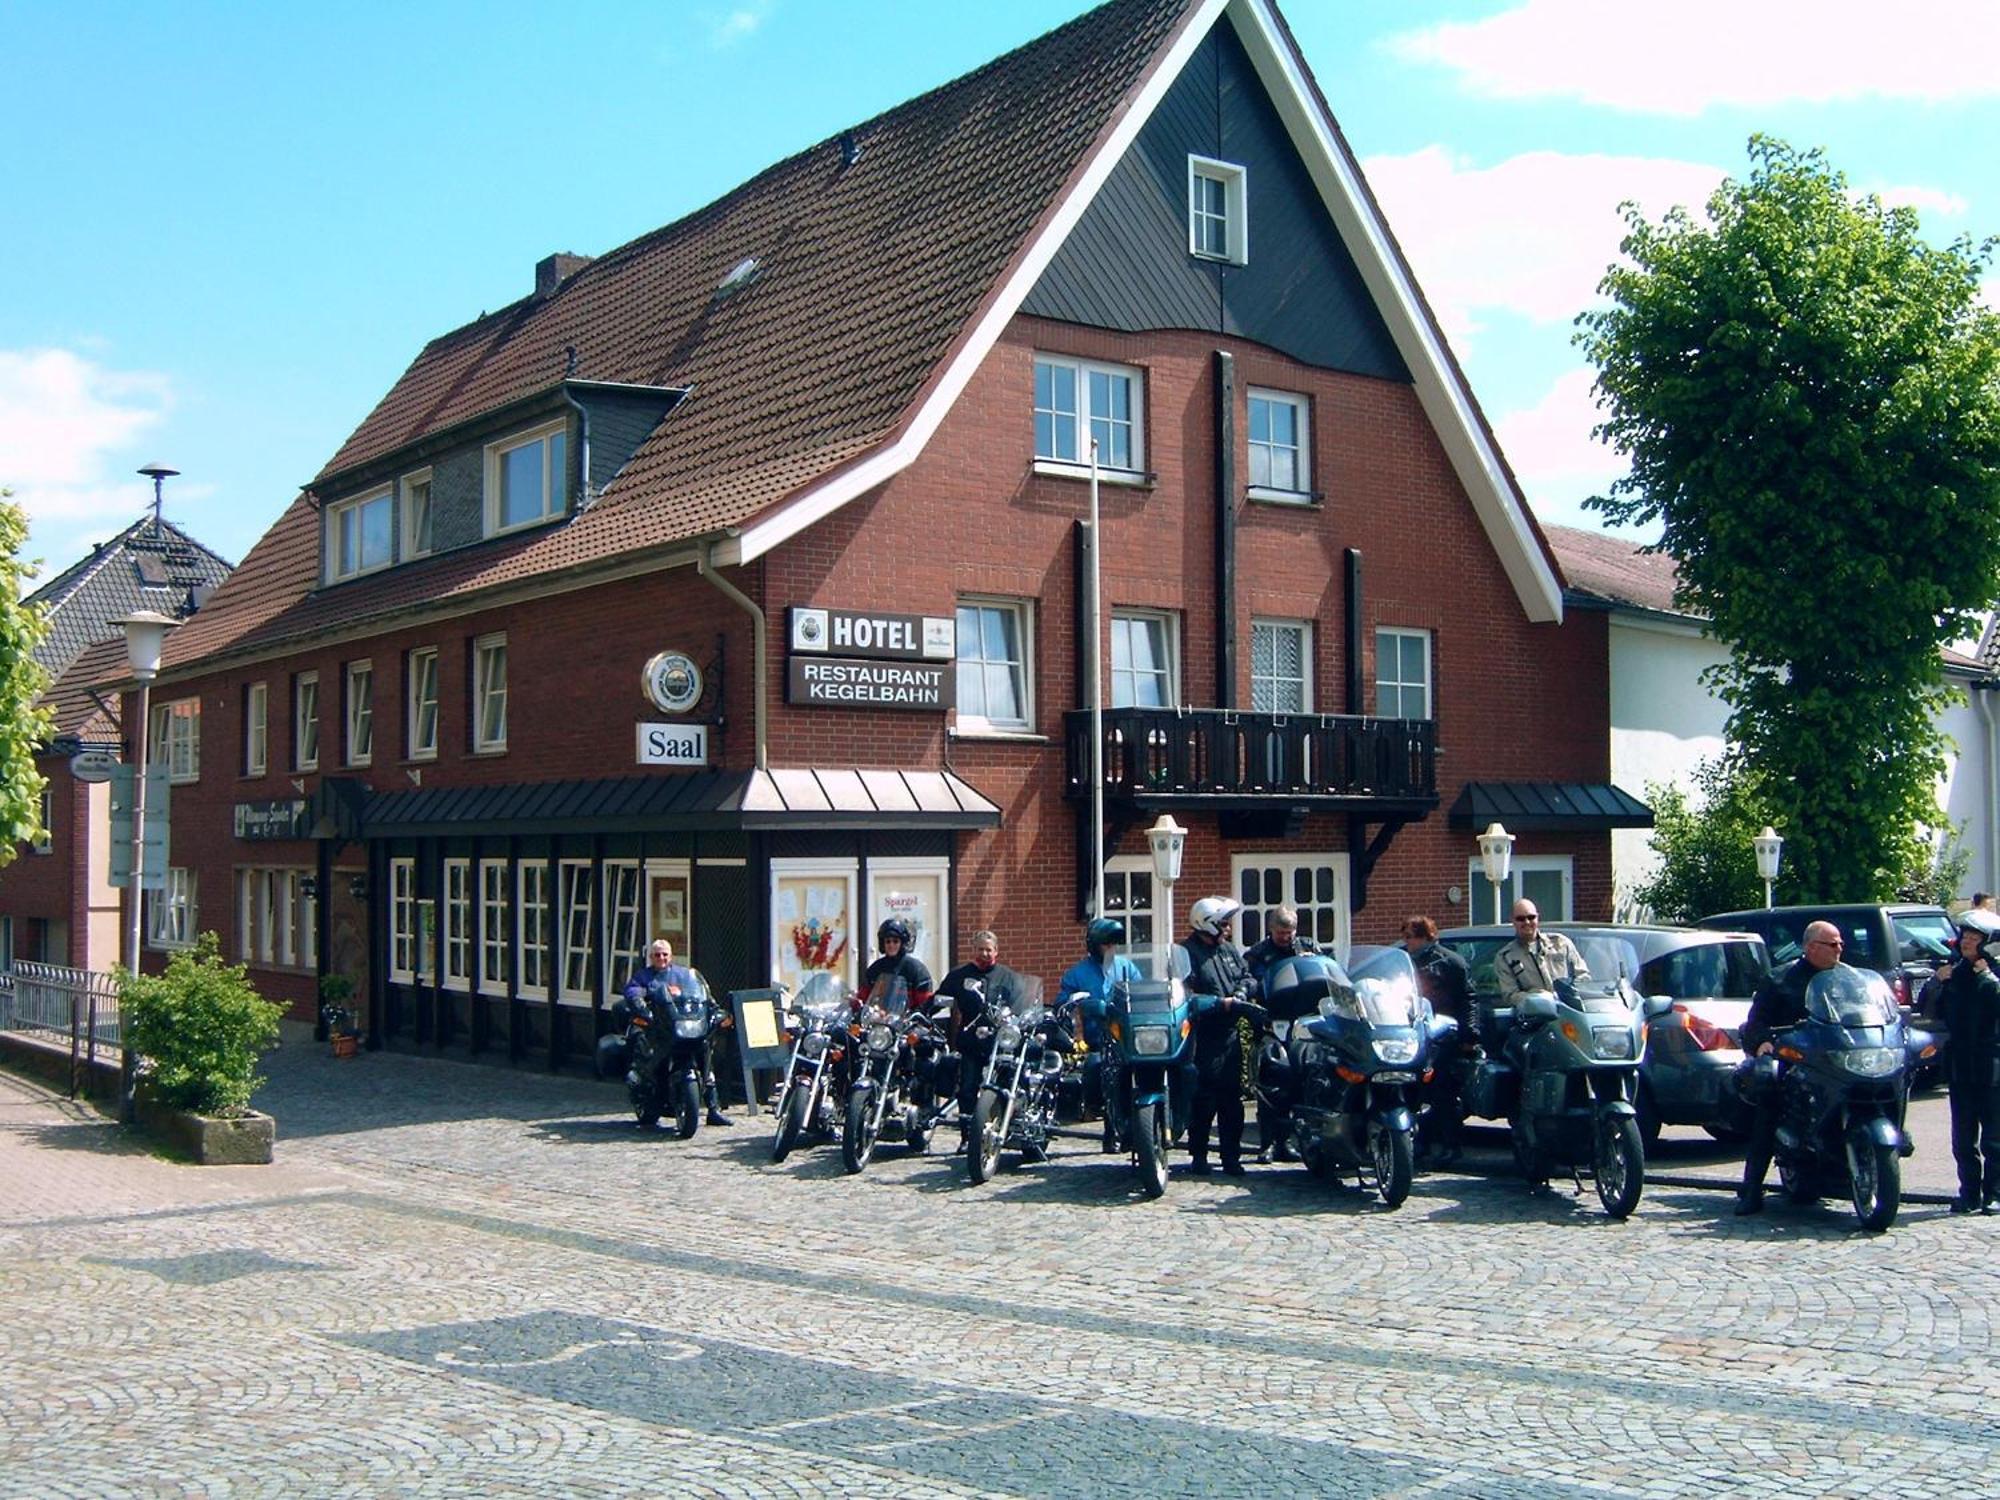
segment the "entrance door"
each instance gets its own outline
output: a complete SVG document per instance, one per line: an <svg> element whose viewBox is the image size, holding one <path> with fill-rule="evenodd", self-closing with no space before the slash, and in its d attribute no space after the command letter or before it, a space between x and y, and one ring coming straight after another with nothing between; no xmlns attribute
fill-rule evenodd
<svg viewBox="0 0 2000 1500"><path fill-rule="evenodd" d="M692 887L691 870L687 861L649 861L646 872L646 910L648 927L644 939L646 944L663 936L672 943L677 961L700 967L700 957L691 953L692 909Z"/></svg>
<svg viewBox="0 0 2000 1500"><path fill-rule="evenodd" d="M1351 941L1347 852L1294 855L1254 854L1233 856L1232 866L1236 895L1245 907L1238 920L1238 943L1247 948L1265 936L1265 917L1270 908L1285 905L1297 909L1300 935L1316 940L1320 946L1344 954Z"/></svg>

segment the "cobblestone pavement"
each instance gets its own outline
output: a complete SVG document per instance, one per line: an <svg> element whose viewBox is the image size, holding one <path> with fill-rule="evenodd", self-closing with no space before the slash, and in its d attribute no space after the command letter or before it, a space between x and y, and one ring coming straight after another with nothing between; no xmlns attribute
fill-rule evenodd
<svg viewBox="0 0 2000 1500"><path fill-rule="evenodd" d="M2000 1223L1914 1205L1887 1236L1862 1236L1833 1204L1737 1221L1719 1192L1655 1186L1627 1225L1564 1188L1536 1193L1501 1177L1430 1175L1397 1213L1287 1167L1176 1183L1158 1204L1137 1199L1128 1167L1068 1138L1055 1159L972 1189L955 1160L886 1155L854 1179L826 1147L771 1165L767 1116L683 1141L636 1135L613 1090L579 1079L383 1054L344 1063L297 1039L273 1056L263 1104L280 1117L280 1160L273 1168L205 1170L163 1162L37 1086L0 1076L0 1495L1290 1495L1412 1497L1995 1494L2000 1484L2000 1374L1993 1359Z"/></svg>

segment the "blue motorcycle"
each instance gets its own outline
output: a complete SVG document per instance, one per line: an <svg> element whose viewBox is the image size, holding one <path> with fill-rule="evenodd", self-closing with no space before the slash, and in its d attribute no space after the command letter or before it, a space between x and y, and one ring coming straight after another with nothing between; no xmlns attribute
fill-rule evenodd
<svg viewBox="0 0 2000 1500"><path fill-rule="evenodd" d="M1102 1004L1106 1045L1100 1068L1104 1102L1104 1142L1107 1152L1129 1152L1137 1169L1143 1194L1151 1200L1163 1196L1169 1179L1169 1146L1184 1132L1193 1092L1186 1078L1192 1047L1192 1003L1184 985L1189 971L1186 951L1176 945L1167 955L1168 978L1117 983Z"/></svg>
<svg viewBox="0 0 2000 1500"><path fill-rule="evenodd" d="M1400 1207L1412 1188L1420 1088L1431 1076L1435 1049L1456 1032L1456 1020L1435 1014L1421 992L1414 963L1404 948L1357 947L1346 968L1324 954L1301 954L1275 963L1264 975L1264 1003L1277 1041L1260 1050L1257 1087L1262 1113L1313 1174L1335 1180L1349 1170L1365 1188L1370 1180L1388 1208Z"/></svg>

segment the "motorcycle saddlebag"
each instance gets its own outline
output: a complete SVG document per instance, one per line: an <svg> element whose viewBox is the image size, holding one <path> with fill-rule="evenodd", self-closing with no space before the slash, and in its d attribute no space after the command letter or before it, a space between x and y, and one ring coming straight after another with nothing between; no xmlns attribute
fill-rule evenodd
<svg viewBox="0 0 2000 1500"><path fill-rule="evenodd" d="M1288 1021L1318 1015L1320 999L1349 985L1344 972L1330 957L1318 954L1299 954L1273 963L1264 975L1264 1004L1272 1019Z"/></svg>
<svg viewBox="0 0 2000 1500"><path fill-rule="evenodd" d="M600 1079L618 1080L623 1078L628 1069L628 1046L625 1036L619 1033L612 1033L600 1038L596 1045L595 1060L597 1075Z"/></svg>
<svg viewBox="0 0 2000 1500"><path fill-rule="evenodd" d="M1486 1057L1475 1067L1466 1085L1463 1097L1465 1109L1468 1114L1485 1118L1504 1118L1514 1113L1519 1098L1520 1080L1517 1071L1507 1063Z"/></svg>

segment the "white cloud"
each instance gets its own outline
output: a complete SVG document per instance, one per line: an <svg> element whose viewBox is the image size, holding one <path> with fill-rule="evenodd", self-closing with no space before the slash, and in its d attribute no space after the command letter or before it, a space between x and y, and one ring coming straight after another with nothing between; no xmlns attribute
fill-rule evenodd
<svg viewBox="0 0 2000 1500"><path fill-rule="evenodd" d="M1447 334L1457 344L1479 331L1481 309L1505 309L1542 324L1567 322L1593 303L1602 273L1617 257L1625 226L1617 211L1620 201L1633 200L1653 220L1677 203L1698 210L1726 174L1721 167L1670 159L1533 152L1482 169L1434 144L1412 154L1369 158L1364 169Z"/></svg>
<svg viewBox="0 0 2000 1500"><path fill-rule="evenodd" d="M711 16L708 23L709 38L712 49L720 50L732 46L757 32L769 16L772 8L772 0L749 0L721 14Z"/></svg>
<svg viewBox="0 0 2000 1500"><path fill-rule="evenodd" d="M1764 108L1791 101L1828 102L1869 97L1934 102L2000 94L2000 7L1987 0L1904 0L1895 6L1829 8L1820 0L1651 0L1525 0L1481 21L1436 24L1392 38L1388 48L1404 60L1450 68L1472 93L1505 99L1562 98L1632 112L1693 116L1712 106Z"/></svg>
<svg viewBox="0 0 2000 1500"><path fill-rule="evenodd" d="M1981 283L1978 294L1980 302L1996 313L2000 313L2000 273L1986 277Z"/></svg>
<svg viewBox="0 0 2000 1500"><path fill-rule="evenodd" d="M1543 493L1600 489L1625 471L1625 462L1609 447L1590 436L1601 416L1592 393L1594 371L1581 367L1559 377L1534 406L1498 417L1493 425L1503 451L1531 499Z"/></svg>
<svg viewBox="0 0 2000 1500"><path fill-rule="evenodd" d="M66 349L0 350L0 483L26 511L40 544L70 532L114 530L136 516L147 500L145 480L124 472L147 458L133 446L151 432L171 404L172 391L164 376L146 372L115 371Z"/></svg>
<svg viewBox="0 0 2000 1500"><path fill-rule="evenodd" d="M1950 217L1963 216L1969 204L1962 195L1941 189L1917 185L1893 185L1872 190L1886 207L1906 206Z"/></svg>

